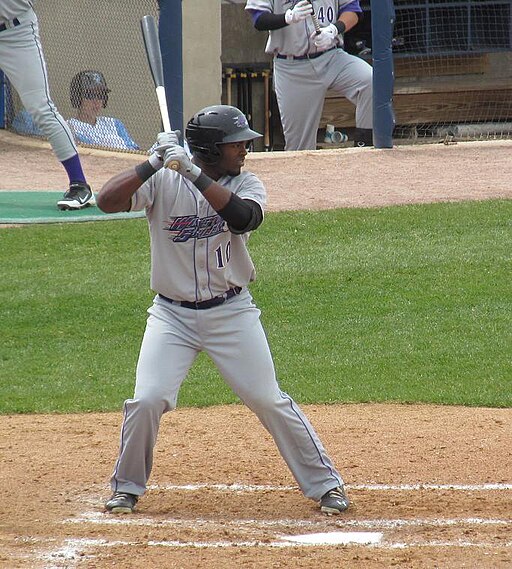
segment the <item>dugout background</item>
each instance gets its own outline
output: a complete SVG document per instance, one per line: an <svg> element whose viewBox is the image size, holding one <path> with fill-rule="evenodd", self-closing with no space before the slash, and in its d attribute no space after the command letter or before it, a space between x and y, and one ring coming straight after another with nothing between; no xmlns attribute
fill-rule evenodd
<svg viewBox="0 0 512 569"><path fill-rule="evenodd" d="M394 98L397 126L394 140L403 137L407 143L429 139L435 142L459 125L481 127L481 132L470 133L459 139L512 137L512 0L395 0L396 15L394 55L396 76ZM105 114L123 120L131 135L144 151L150 147L161 127L152 81L141 39L140 20L144 14L158 15L158 0L73 0L45 0L36 3L53 99L66 120L75 115L69 100L69 85L72 77L80 70L92 68L103 72L111 90ZM197 109L211 104L230 103L240 107L247 114L253 128L268 136L255 142L255 150L281 149L283 144L280 120L271 85L271 58L264 53L267 34L255 31L244 9L245 0L183 0L183 42L184 118L185 122ZM321 122L318 140L323 141L322 129L329 123L349 134L354 124L354 107L343 98L328 93ZM371 54L364 54L364 47L371 47L371 0L360 0L367 14L363 24L345 37L347 50L371 61ZM21 107L15 94L7 91L6 128Z"/></svg>
<svg viewBox="0 0 512 569"><path fill-rule="evenodd" d="M157 133L161 130L158 106L141 36L140 19L148 13L158 17L158 0L74 0L70 2L63 0L46 0L35 4L48 71L52 97L65 120L75 115L69 98L69 88L72 77L80 70L95 69L103 72L110 90L108 104L103 114L121 119L136 142L146 151L153 143ZM220 23L221 3L217 0L183 0L184 64L184 117L189 117L199 108L221 101L221 42ZM8 128L16 113L22 108L15 92L7 92L6 124Z"/></svg>

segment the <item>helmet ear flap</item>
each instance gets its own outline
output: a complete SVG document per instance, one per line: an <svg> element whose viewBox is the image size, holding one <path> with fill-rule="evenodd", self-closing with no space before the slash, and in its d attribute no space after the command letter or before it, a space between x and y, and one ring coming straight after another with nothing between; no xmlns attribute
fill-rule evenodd
<svg viewBox="0 0 512 569"><path fill-rule="evenodd" d="M220 149L218 148L217 143L222 142L223 132L218 128L201 124L196 115L191 119L187 125L185 134L188 145L193 154L205 163L212 164L216 163L219 159L221 155Z"/></svg>

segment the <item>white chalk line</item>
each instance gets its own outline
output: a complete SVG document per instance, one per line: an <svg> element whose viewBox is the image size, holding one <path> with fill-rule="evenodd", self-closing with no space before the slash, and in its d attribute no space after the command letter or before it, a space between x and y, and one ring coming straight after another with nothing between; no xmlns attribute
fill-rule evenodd
<svg viewBox="0 0 512 569"><path fill-rule="evenodd" d="M232 526L236 527L247 526L258 528L280 527L299 528L309 528L322 527L327 525L331 527L394 529L404 527L448 527L473 525L484 526L512 525L512 519L474 518L475 517L446 519L440 518L384 519L350 520L338 520L331 517L324 517L320 520L303 520L291 519L269 520L245 519L227 519L217 520L205 518L182 519L178 518L167 518L163 519L119 516L100 512L86 512L79 517L63 520L63 524L82 524L140 526L177 526L195 528L207 526Z"/></svg>
<svg viewBox="0 0 512 569"><path fill-rule="evenodd" d="M512 483L463 484L444 484L421 483L417 484L400 484L396 485L382 484L346 484L345 487L349 490L388 491L400 491L443 490L460 491L508 491L512 490ZM147 489L155 490L195 491L205 489L228 492L250 492L287 491L298 490L297 486L254 485L238 484L239 483L229 484L197 483L181 485L174 484L158 485L149 485Z"/></svg>
<svg viewBox="0 0 512 569"><path fill-rule="evenodd" d="M488 519L480 518L430 519L358 520L334 521L330 518L330 524L338 527L376 529L390 529L411 526L504 525L512 524L512 520ZM393 485L387 484L346 484L347 490L386 491L400 491L443 490L468 492L505 491L512 490L512 483L464 484L444 484L422 483ZM107 525L169 525L195 527L216 524L213 520L203 519L185 520L173 519L159 520L148 518L119 518L97 512L89 512L77 518L65 520L62 523L77 524L92 523ZM72 562L84 559L84 550L92 547L137 546L143 545L141 542L134 542L99 540L78 538L66 540L63 547L45 555L44 559L53 560L58 564L51 567L62 567L59 561ZM225 492L298 491L297 486L198 483L182 485L151 485L147 489L160 490L193 491L208 489ZM246 541L204 542L189 542L168 541L164 542L148 542L144 545L154 546L182 548L239 547L296 547L319 546L315 544L282 541L272 542ZM366 546L393 549L401 549L413 547L472 547L483 548L512 547L512 542L498 544L482 542L463 542L459 540L451 542L403 542L366 544ZM310 528L325 526L326 521L296 520L223 520L222 525L264 527Z"/></svg>
<svg viewBox="0 0 512 569"><path fill-rule="evenodd" d="M143 546L154 547L183 548L247 548L266 547L275 548L298 547L338 546L338 543L313 543L297 541L291 541L292 536L283 536L280 540L268 541L253 540L235 541L222 540L218 541L186 541L170 540L126 541L120 540L110 541L103 539L96 539L70 538L66 539L63 546L43 556L45 559L62 560L70 561L84 559L85 551L92 548L111 547L139 547ZM487 548L491 549L506 548L512 548L512 542L497 543L489 542L473 542L462 540L445 541L433 540L429 541L394 542L378 541L370 543L362 543L355 541L345 543L344 545L358 547L364 546L381 549L401 549L421 547L464 548Z"/></svg>

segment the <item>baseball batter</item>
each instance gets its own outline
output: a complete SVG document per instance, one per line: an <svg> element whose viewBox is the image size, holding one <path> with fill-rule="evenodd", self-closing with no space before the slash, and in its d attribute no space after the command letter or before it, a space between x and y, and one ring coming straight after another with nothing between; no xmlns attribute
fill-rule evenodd
<svg viewBox="0 0 512 569"><path fill-rule="evenodd" d="M145 210L151 238L151 287L157 293L151 306L137 366L134 396L125 402L119 455L111 480L113 495L105 504L106 510L115 513L132 513L139 498L145 491L152 467L154 447L162 414L175 408L180 387L198 353L204 351L209 355L230 387L255 414L274 439L280 452L305 495L320 502L321 511L336 515L349 507L342 479L329 458L313 428L293 399L279 389L269 348L260 320L260 311L255 305L247 286L255 277L255 270L247 248L249 233L257 229L263 220L266 192L260 180L250 172L241 172L249 142L262 135L250 129L245 115L235 107L219 105L202 109L187 123L186 136L193 158L179 145L176 133L160 133L155 151L147 161L110 179L98 194L98 206L105 212ZM164 167L176 161L180 164L177 172Z"/></svg>
<svg viewBox="0 0 512 569"><path fill-rule="evenodd" d="M363 13L358 0L248 0L245 8L250 15L256 30L270 32L265 51L273 56L274 86L285 139L285 150L316 149L317 133L327 90L331 89L345 97L356 106L356 129L353 142L357 146L372 145L373 112L372 107L372 68L366 61L343 51L343 34L357 24ZM316 32L313 17L314 11L320 30Z"/></svg>
<svg viewBox="0 0 512 569"><path fill-rule="evenodd" d="M37 17L33 9L33 0L0 0L0 67L18 93L25 108L31 115L37 128L47 137L57 158L66 170L69 180L69 188L57 205L62 210L79 209L95 204L95 197L87 183L71 132L66 122L59 113L50 96L46 64L42 50Z"/></svg>

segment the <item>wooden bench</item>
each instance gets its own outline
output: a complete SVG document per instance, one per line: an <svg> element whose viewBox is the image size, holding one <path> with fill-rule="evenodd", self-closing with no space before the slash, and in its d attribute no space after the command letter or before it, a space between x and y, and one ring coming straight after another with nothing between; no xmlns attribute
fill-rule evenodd
<svg viewBox="0 0 512 569"><path fill-rule="evenodd" d="M433 77L412 77L414 66L409 69L395 65L395 78L393 104L397 126L427 123L439 123L457 121L491 121L512 119L512 77L490 78L482 73L485 66L480 58L474 60L468 68L468 61L463 71L468 75L447 75L460 70L456 63L450 68L444 61L442 71L447 74ZM328 91L324 104L320 127L324 128L326 124L333 124L338 129L355 127L355 107L343 97Z"/></svg>

